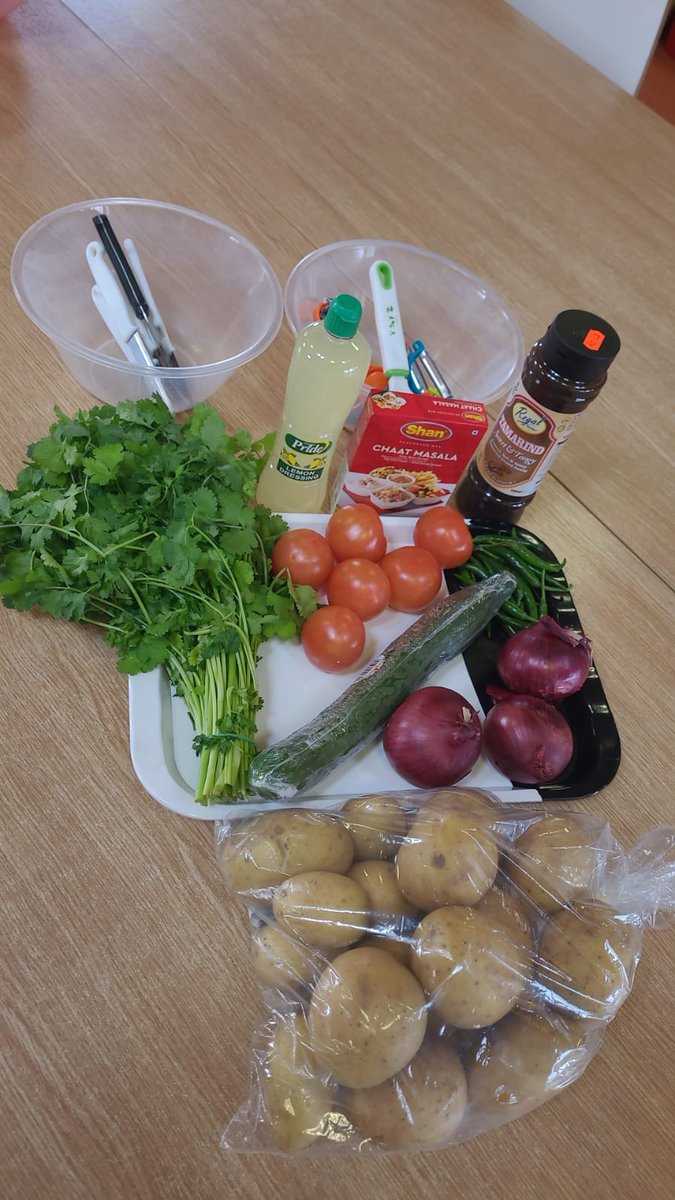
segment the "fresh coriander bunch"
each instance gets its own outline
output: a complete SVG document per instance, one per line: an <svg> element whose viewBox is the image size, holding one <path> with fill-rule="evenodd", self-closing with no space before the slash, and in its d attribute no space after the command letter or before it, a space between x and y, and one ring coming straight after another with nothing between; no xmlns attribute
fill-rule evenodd
<svg viewBox="0 0 675 1200"><path fill-rule="evenodd" d="M72 419L59 411L47 437L28 448L28 461L10 492L0 487L0 593L6 606L24 611L36 607L52 615L101 626L118 654L118 670L131 675L164 665L177 693L184 698L195 729L194 747L201 760L196 801L245 798L260 699L255 675L260 645L271 637L292 638L317 603L314 590L271 576L270 550L287 525L255 501L256 485L271 443L266 439L254 442L244 430L229 434L220 416L208 404L199 404L183 424L177 423L160 399L153 398L80 412Z"/></svg>

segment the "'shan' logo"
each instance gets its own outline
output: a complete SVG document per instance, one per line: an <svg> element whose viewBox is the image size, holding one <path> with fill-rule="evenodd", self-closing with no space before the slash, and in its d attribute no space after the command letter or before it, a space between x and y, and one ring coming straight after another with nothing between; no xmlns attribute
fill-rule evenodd
<svg viewBox="0 0 675 1200"><path fill-rule="evenodd" d="M452 437L452 430L444 424L434 422L427 421L423 422L408 422L401 427L401 433L405 436L418 440L428 442L438 442L442 440L446 440Z"/></svg>

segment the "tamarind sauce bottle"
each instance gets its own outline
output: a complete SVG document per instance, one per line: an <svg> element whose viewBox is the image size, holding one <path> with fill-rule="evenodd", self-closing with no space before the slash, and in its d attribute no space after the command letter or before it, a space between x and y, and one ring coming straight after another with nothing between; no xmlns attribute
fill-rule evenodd
<svg viewBox="0 0 675 1200"><path fill-rule="evenodd" d="M600 316L574 309L559 313L542 338L534 344L526 359L521 377L504 404L491 431L481 444L454 492L452 502L466 518L517 522L523 510L531 501L541 481L570 436L579 416L599 393L607 379L607 371L620 349L620 339L613 327Z"/></svg>

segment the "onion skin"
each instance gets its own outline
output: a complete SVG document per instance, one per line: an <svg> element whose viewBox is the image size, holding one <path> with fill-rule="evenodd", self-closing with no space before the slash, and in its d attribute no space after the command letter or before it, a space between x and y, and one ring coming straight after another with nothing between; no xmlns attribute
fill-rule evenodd
<svg viewBox="0 0 675 1200"><path fill-rule="evenodd" d="M411 694L393 713L384 729L383 744L386 755L393 768L408 782L420 788L434 788L452 785L467 775L480 755L482 739L480 720L476 711L466 699L451 689L440 687L425 687Z"/></svg>
<svg viewBox="0 0 675 1200"><path fill-rule="evenodd" d="M501 646L497 666L498 672L505 685L513 692L522 693L555 702L579 691L587 679L592 659L591 643L589 639L562 628L550 616L543 616L535 624L513 635Z"/></svg>
<svg viewBox="0 0 675 1200"><path fill-rule="evenodd" d="M552 780L563 772L571 760L574 748L573 736L566 720L552 704L538 698L521 695L499 700L487 714L483 727L483 752L494 766L514 782L535 786Z"/></svg>

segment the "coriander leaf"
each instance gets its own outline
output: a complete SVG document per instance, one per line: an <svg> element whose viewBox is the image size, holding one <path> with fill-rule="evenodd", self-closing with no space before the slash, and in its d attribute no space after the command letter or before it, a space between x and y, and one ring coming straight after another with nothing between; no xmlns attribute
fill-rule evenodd
<svg viewBox="0 0 675 1200"><path fill-rule="evenodd" d="M256 453L261 455L260 467L262 468L272 449L276 438L276 431L271 431L252 444L252 450Z"/></svg>
<svg viewBox="0 0 675 1200"><path fill-rule="evenodd" d="M82 493L82 488L76 484L71 484L64 494L64 501L63 514L64 520L68 522L72 520L77 512L78 504L78 500Z"/></svg>
<svg viewBox="0 0 675 1200"><path fill-rule="evenodd" d="M27 465L19 473L17 477L17 486L14 494L21 493L23 489L41 485L44 480L44 474L41 469L36 466Z"/></svg>
<svg viewBox="0 0 675 1200"><path fill-rule="evenodd" d="M226 489L235 494L240 504L243 505L247 502L243 496L243 492L245 480L244 472L240 463L234 460L219 465L217 472L217 477L218 481L221 486L221 498L226 495Z"/></svg>
<svg viewBox="0 0 675 1200"><path fill-rule="evenodd" d="M83 575L89 568L93 559L95 558L91 551L71 548L67 550L63 556L62 561L62 566L69 574L73 574L77 577Z"/></svg>
<svg viewBox="0 0 675 1200"><path fill-rule="evenodd" d="M11 547L4 551L0 560L0 579L8 579L18 575L24 576L31 568L33 556L30 551L24 548L15 547Z"/></svg>
<svg viewBox="0 0 675 1200"><path fill-rule="evenodd" d="M28 611L36 607L38 602L36 592L28 587L16 584L10 587L3 584L0 587L0 594L3 598L3 605L11 609L18 611Z"/></svg>
<svg viewBox="0 0 675 1200"><path fill-rule="evenodd" d="M193 583L195 576L195 565L186 558L183 558L176 561L162 576L163 582L170 587L178 589L188 587Z"/></svg>
<svg viewBox="0 0 675 1200"><path fill-rule="evenodd" d="M88 512L83 513L78 522L78 531L82 534L91 542L98 546L103 546L107 541L109 533L109 521L102 512L100 516L96 506Z"/></svg>
<svg viewBox="0 0 675 1200"><path fill-rule="evenodd" d="M115 478L124 455L124 446L117 442L108 444L95 448L91 456L84 459L83 464L84 470L94 484L105 485Z"/></svg>
<svg viewBox="0 0 675 1200"><path fill-rule="evenodd" d="M67 474L67 465L64 457L63 448L54 436L48 436L29 448L29 455L38 466L44 470L59 475Z"/></svg>
<svg viewBox="0 0 675 1200"><path fill-rule="evenodd" d="M269 557L275 543L288 528L287 524L282 518L263 506L256 506L256 529L262 543L265 554Z"/></svg>
<svg viewBox="0 0 675 1200"><path fill-rule="evenodd" d="M11 500L9 494L5 488L0 485L0 518L9 518L11 510Z"/></svg>
<svg viewBox="0 0 675 1200"><path fill-rule="evenodd" d="M208 521L214 520L218 512L218 501L215 495L209 488L203 486L192 492L189 498L192 506L193 516L201 520Z"/></svg>
<svg viewBox="0 0 675 1200"><path fill-rule="evenodd" d="M163 400L143 399L138 401L122 401L115 407L120 419L126 423L147 428L162 428L169 424L173 419Z"/></svg>
<svg viewBox="0 0 675 1200"><path fill-rule="evenodd" d="M49 505L45 502L44 497L47 493L47 488L43 492L33 489L25 491L22 495L14 495L14 506L16 513L25 518L26 511L31 510L34 504L41 506L46 518L49 511Z"/></svg>
<svg viewBox="0 0 675 1200"><path fill-rule="evenodd" d="M62 419L59 420L53 428L55 438L64 443L72 442L79 438L88 439L89 435L86 426L82 421L72 420L68 418L64 414Z"/></svg>
<svg viewBox="0 0 675 1200"><path fill-rule="evenodd" d="M287 620L280 620L275 623L274 628L275 635L282 640L290 640L297 634L297 628L295 622L289 619Z"/></svg>
<svg viewBox="0 0 675 1200"><path fill-rule="evenodd" d="M204 661L220 653L236 653L241 647L241 633L236 629L231 627L223 629L199 641L199 652Z"/></svg>
<svg viewBox="0 0 675 1200"><path fill-rule="evenodd" d="M254 584L254 571L252 563L246 560L238 559L233 564L233 572L237 583L242 592L246 591Z"/></svg>
<svg viewBox="0 0 675 1200"><path fill-rule="evenodd" d="M80 621L85 613L86 600L85 594L65 587L53 587L50 589L46 589L40 598L39 605L44 612L56 617L60 617L73 621Z"/></svg>
<svg viewBox="0 0 675 1200"><path fill-rule="evenodd" d="M71 496L66 493L63 493L54 497L50 496L49 515L49 523L57 522L62 517L67 521L71 520L77 506L77 501L75 497Z"/></svg>
<svg viewBox="0 0 675 1200"><path fill-rule="evenodd" d="M223 490L219 496L218 513L220 520L227 524L238 526L252 523L247 515L249 511L240 494Z"/></svg>
<svg viewBox="0 0 675 1200"><path fill-rule="evenodd" d="M157 615L147 627L148 634L162 639L168 633L185 625L186 619L188 614L187 609L183 606L178 606L168 611L165 611Z"/></svg>
<svg viewBox="0 0 675 1200"><path fill-rule="evenodd" d="M32 549L41 549L51 539L52 531L42 524L29 531L28 541Z"/></svg>
<svg viewBox="0 0 675 1200"><path fill-rule="evenodd" d="M216 411L205 404L198 404L193 410L192 416L187 423L190 435L197 437L206 447L213 451L223 451L227 445L228 437L224 422Z"/></svg>
<svg viewBox="0 0 675 1200"><path fill-rule="evenodd" d="M44 566L54 571L59 575L63 573L59 563L50 552L44 549L40 551L40 558Z"/></svg>
<svg viewBox="0 0 675 1200"><path fill-rule="evenodd" d="M231 442L236 451L250 449L252 441L251 434L247 431L239 429L232 435Z"/></svg>
<svg viewBox="0 0 675 1200"><path fill-rule="evenodd" d="M127 653L119 656L117 666L118 671L131 675L152 670L166 661L170 651L169 646L165 639L149 636L145 636Z"/></svg>
<svg viewBox="0 0 675 1200"><path fill-rule="evenodd" d="M217 539L219 548L229 557L250 554L256 549L256 539L253 530L239 529L224 529L219 534Z"/></svg>
<svg viewBox="0 0 675 1200"><path fill-rule="evenodd" d="M312 587L307 585L292 585L291 594L296 606L298 613L303 621L316 610L318 606L316 590Z"/></svg>
<svg viewBox="0 0 675 1200"><path fill-rule="evenodd" d="M140 520L135 518L127 523L116 527L110 530L109 542L111 547L124 543L141 533L141 524ZM129 515L128 511L124 508L123 513L125 517Z"/></svg>
<svg viewBox="0 0 675 1200"><path fill-rule="evenodd" d="M142 491L138 498L139 504L146 508L154 508L158 503L162 495L162 489L159 484L152 484Z"/></svg>
<svg viewBox="0 0 675 1200"><path fill-rule="evenodd" d="M261 623L265 631L266 638L277 636L287 639L297 633L301 623L294 604L289 595L276 593L270 590L267 594L267 602L268 610Z"/></svg>

